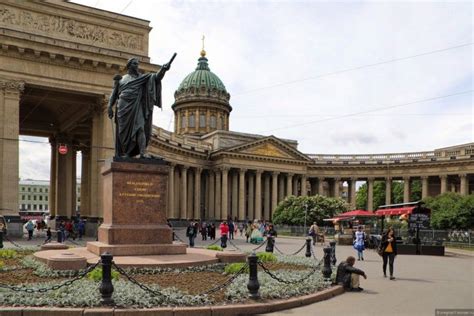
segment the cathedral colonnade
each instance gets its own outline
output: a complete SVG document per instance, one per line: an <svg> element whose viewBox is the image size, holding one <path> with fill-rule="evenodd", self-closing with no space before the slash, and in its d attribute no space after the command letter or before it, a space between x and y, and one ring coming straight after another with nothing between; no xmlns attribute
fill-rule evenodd
<svg viewBox="0 0 474 316"><path fill-rule="evenodd" d="M170 167L167 217L174 220L224 220L232 218L240 221L257 219L270 220L279 202L291 195L297 196L314 195L318 194L331 197L339 197L347 201L351 209L356 209L356 196L357 186L366 183L367 187L367 210L374 211L374 186L377 181L385 182L385 204L393 204L392 182L396 181L404 183L403 203L410 202L411 189L413 181L421 181L421 197L434 196L450 191L465 195L469 194L469 181L470 177L466 174L450 174L435 176L388 177L335 177L323 176L315 177L310 175L268 170L241 168L228 166L211 168L194 167L172 163ZM474 180L471 176L471 188Z"/></svg>

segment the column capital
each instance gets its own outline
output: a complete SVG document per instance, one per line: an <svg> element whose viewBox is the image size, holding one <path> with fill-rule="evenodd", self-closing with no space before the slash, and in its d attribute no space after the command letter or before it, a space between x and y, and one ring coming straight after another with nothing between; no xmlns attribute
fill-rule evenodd
<svg viewBox="0 0 474 316"><path fill-rule="evenodd" d="M258 170L255 170L255 172L257 175L261 175L264 171L260 169L256 169Z"/></svg>
<svg viewBox="0 0 474 316"><path fill-rule="evenodd" d="M169 167L174 169L176 167L176 163L172 162L168 162L168 165L171 166Z"/></svg>
<svg viewBox="0 0 474 316"><path fill-rule="evenodd" d="M14 93L21 93L24 91L25 83L24 81L18 80L0 80L0 90L3 90L7 92Z"/></svg>
<svg viewBox="0 0 474 316"><path fill-rule="evenodd" d="M439 178L442 179L446 179L447 177L447 175L439 175Z"/></svg>
<svg viewBox="0 0 474 316"><path fill-rule="evenodd" d="M392 177L390 176L386 176L385 179L385 181L392 181Z"/></svg>
<svg viewBox="0 0 474 316"><path fill-rule="evenodd" d="M201 174L200 173L202 172L203 168L201 167L195 167L196 174L197 173Z"/></svg>
<svg viewBox="0 0 474 316"><path fill-rule="evenodd" d="M189 168L189 166L183 165L181 165L181 169L184 171L188 170Z"/></svg>
<svg viewBox="0 0 474 316"><path fill-rule="evenodd" d="M222 166L221 168L220 166L220 171L227 173L230 169L230 167L226 166Z"/></svg>
<svg viewBox="0 0 474 316"><path fill-rule="evenodd" d="M277 171L276 171L272 171L272 175L275 176L277 176L281 173Z"/></svg>
<svg viewBox="0 0 474 316"><path fill-rule="evenodd" d="M468 176L467 175L466 173L461 173L463 174L458 174L458 175L460 178L464 178Z"/></svg>
<svg viewBox="0 0 474 316"><path fill-rule="evenodd" d="M403 181L410 181L411 177L409 176L404 176L403 179Z"/></svg>
<svg viewBox="0 0 474 316"><path fill-rule="evenodd" d="M354 182L358 180L358 177L350 177L350 181L354 181Z"/></svg>
<svg viewBox="0 0 474 316"><path fill-rule="evenodd" d="M289 177L293 177L294 175L294 173L292 173L288 172L287 175Z"/></svg>
<svg viewBox="0 0 474 316"><path fill-rule="evenodd" d="M420 176L420 179L425 180L426 180L430 177L428 176L427 176L423 175L425 176Z"/></svg>
<svg viewBox="0 0 474 316"><path fill-rule="evenodd" d="M334 181L341 181L341 177L333 177Z"/></svg>
<svg viewBox="0 0 474 316"><path fill-rule="evenodd" d="M373 177L367 177L367 181L370 182L372 182L376 179Z"/></svg>
<svg viewBox="0 0 474 316"><path fill-rule="evenodd" d="M324 181L326 177L322 177L321 176L317 177L318 181Z"/></svg>
<svg viewBox="0 0 474 316"><path fill-rule="evenodd" d="M246 173L248 169L244 168L240 168L239 171L240 174L245 174Z"/></svg>

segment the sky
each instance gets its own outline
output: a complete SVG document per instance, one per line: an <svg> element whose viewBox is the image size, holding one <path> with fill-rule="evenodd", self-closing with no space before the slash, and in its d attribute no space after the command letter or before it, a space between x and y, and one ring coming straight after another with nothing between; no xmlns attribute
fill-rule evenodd
<svg viewBox="0 0 474 316"><path fill-rule="evenodd" d="M73 2L148 20L151 26L149 52L152 63L164 64L175 51L178 55L163 81L163 111L155 109L153 120L155 125L170 130L174 127L172 107L174 92L184 78L195 69L202 44L201 37L205 34L205 47L210 68L222 80L231 96L230 130L234 131L267 135L297 140L302 153L335 154L358 154L424 151L471 142L474 138L473 85L473 3L468 1L431 2L425 1L384 2L344 1L175 1L104 0L74 0ZM20 176L24 178L49 179L49 145L20 142ZM80 156L77 170L80 175Z"/></svg>

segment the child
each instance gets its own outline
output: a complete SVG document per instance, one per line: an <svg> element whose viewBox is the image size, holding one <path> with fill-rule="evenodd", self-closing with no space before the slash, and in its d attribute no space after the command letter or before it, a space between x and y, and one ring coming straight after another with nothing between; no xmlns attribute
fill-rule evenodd
<svg viewBox="0 0 474 316"><path fill-rule="evenodd" d="M51 229L49 226L47 229L46 235L47 237L44 243L47 244L45 243L51 242L52 236Z"/></svg>

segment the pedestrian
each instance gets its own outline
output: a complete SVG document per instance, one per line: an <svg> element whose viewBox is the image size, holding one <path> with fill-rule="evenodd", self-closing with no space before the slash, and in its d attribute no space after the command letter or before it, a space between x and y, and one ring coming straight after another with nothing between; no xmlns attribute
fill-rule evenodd
<svg viewBox="0 0 474 316"><path fill-rule="evenodd" d="M313 246L316 245L318 234L318 227L316 222L312 222L314 223L310 226L308 233L308 235L312 238L313 242Z"/></svg>
<svg viewBox="0 0 474 316"><path fill-rule="evenodd" d="M337 269L336 279L336 283L342 285L347 290L358 292L364 290L360 286L359 276L363 276L365 280L367 277L365 272L361 270L354 267L355 261L355 257L349 256L346 260L340 263Z"/></svg>
<svg viewBox="0 0 474 316"><path fill-rule="evenodd" d="M189 245L190 247L194 247L194 240L197 235L197 229L193 222L190 222L187 228L186 233L186 237L190 238L189 239Z"/></svg>
<svg viewBox="0 0 474 316"><path fill-rule="evenodd" d="M82 219L80 219L78 225L79 240L82 240L82 238L85 234L85 221Z"/></svg>
<svg viewBox="0 0 474 316"><path fill-rule="evenodd" d="M75 241L75 236L74 234L72 221L68 220L65 225L65 229L67 233L67 237L66 235L65 239L71 238L72 237Z"/></svg>
<svg viewBox="0 0 474 316"><path fill-rule="evenodd" d="M252 222L250 221L248 221L246 225L245 231L246 241L248 244L249 240L249 239L252 233Z"/></svg>
<svg viewBox="0 0 474 316"><path fill-rule="evenodd" d="M63 221L61 221L59 225L58 232L57 230L58 238L58 242L60 243L64 242L66 238L65 233L65 222Z"/></svg>
<svg viewBox="0 0 474 316"><path fill-rule="evenodd" d="M357 231L355 233L355 237L353 242L353 246L355 250L356 248L358 255L358 261L363 260L364 260L363 253L363 252L365 248L365 242L366 236L362 226L359 226Z"/></svg>
<svg viewBox="0 0 474 316"><path fill-rule="evenodd" d="M211 238L209 239L214 240L216 239L216 228L215 223L212 223L211 226Z"/></svg>
<svg viewBox="0 0 474 316"><path fill-rule="evenodd" d="M229 234L229 239L234 239L234 232L235 226L233 221L231 219L228 224Z"/></svg>
<svg viewBox="0 0 474 316"><path fill-rule="evenodd" d="M238 225L238 229L240 233L240 236L243 236L244 227L244 223L242 222L241 221Z"/></svg>
<svg viewBox="0 0 474 316"><path fill-rule="evenodd" d="M35 226L33 222L31 221L33 220L29 220L26 225L26 229L28 233L28 240L31 240L32 239Z"/></svg>
<svg viewBox="0 0 474 316"><path fill-rule="evenodd" d="M267 237L277 237L277 232L273 225L274 224L269 224L268 226Z"/></svg>
<svg viewBox="0 0 474 316"><path fill-rule="evenodd" d="M227 242L229 230L229 226L228 226L226 221L223 221L220 226L221 242L221 246L222 248L226 248L227 246Z"/></svg>
<svg viewBox="0 0 474 316"><path fill-rule="evenodd" d="M387 232L383 234L381 242L382 255L383 259L383 269L384 277L387 277L386 271L387 263L389 264L390 280L395 280L395 277L393 276L394 270L394 260L397 253L397 247L395 234L394 230L391 226Z"/></svg>
<svg viewBox="0 0 474 316"><path fill-rule="evenodd" d="M46 239L44 243L47 244L45 243L51 242L52 236L51 228L49 227L48 226L46 233L47 238Z"/></svg>
<svg viewBox="0 0 474 316"><path fill-rule="evenodd" d="M200 231L202 238L203 241L207 240L207 226L205 222L202 222L200 229Z"/></svg>

